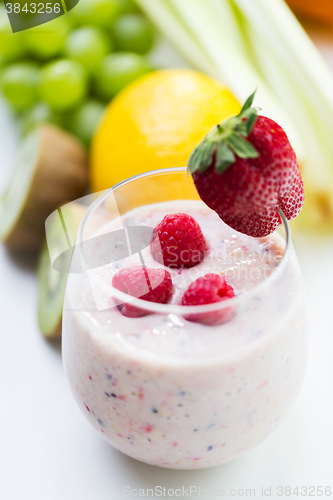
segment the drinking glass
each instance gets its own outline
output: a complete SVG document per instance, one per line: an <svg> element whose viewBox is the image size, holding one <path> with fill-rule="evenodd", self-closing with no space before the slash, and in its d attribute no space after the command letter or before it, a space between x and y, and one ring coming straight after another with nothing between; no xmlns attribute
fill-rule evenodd
<svg viewBox="0 0 333 500"><path fill-rule="evenodd" d="M302 276L293 245L288 223L281 212L281 225L273 236L281 248L281 260L258 284L228 300L208 305L184 306L174 303L160 304L131 297L112 287L112 272L134 262L144 266L152 234L139 217L126 214L135 209L134 214L140 209L154 211L149 205L167 201L172 213L181 199L185 206L200 202L192 180L182 168L171 168L145 173L121 182L101 195L90 207L81 222L67 283L63 317L63 356L65 371L73 394L83 414L105 440L118 450L138 460L157 466L176 469L198 469L225 463L240 456L261 442L277 428L298 395L305 371L307 352L307 327ZM128 300L139 313L136 317L125 317L119 310ZM228 316L228 320L212 326L204 318ZM252 268L253 274L246 278L255 282L258 277ZM230 239L236 233L230 227ZM266 272L263 264L257 271Z"/></svg>

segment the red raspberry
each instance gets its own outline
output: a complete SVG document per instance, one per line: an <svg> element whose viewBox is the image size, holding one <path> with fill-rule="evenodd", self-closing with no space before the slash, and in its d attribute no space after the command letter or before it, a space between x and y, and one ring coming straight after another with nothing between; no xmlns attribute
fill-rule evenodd
<svg viewBox="0 0 333 500"><path fill-rule="evenodd" d="M226 279L217 274L210 273L192 282L182 297L182 305L190 306L208 304L225 301L236 296L233 287L227 284ZM202 323L208 325L215 325L224 323L230 320L233 315L233 307L229 307L210 312L194 314L185 318L188 320Z"/></svg>
<svg viewBox="0 0 333 500"><path fill-rule="evenodd" d="M172 281L170 273L164 269L144 268L140 266L132 266L123 269L116 273L112 279L112 286L125 293L134 297L151 302L162 303L166 303L172 294ZM140 317L149 313L134 306L129 303L125 303L118 306L123 315L129 317Z"/></svg>
<svg viewBox="0 0 333 500"><path fill-rule="evenodd" d="M156 261L171 268L189 268L195 266L203 260L205 251L207 247L206 242L199 225L194 218L187 214L182 213L166 215L162 221L156 227L153 233L151 245L151 251L153 256Z"/></svg>

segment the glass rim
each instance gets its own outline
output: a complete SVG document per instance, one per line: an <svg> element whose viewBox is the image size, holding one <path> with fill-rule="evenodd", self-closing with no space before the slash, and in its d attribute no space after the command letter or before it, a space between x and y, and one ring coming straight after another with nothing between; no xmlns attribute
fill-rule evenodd
<svg viewBox="0 0 333 500"><path fill-rule="evenodd" d="M112 293L111 297L126 303L130 302L134 306L147 312L163 314L173 314L183 316L190 316L191 314L206 313L226 309L230 307L234 307L255 295L273 282L275 278L284 268L287 260L287 256L291 250L291 233L290 226L283 212L279 208L279 213L286 236L285 240L286 244L281 260L268 277L258 284L249 290L239 295L224 301L217 302L210 304L187 306L176 304L161 304L140 299L129 295L113 287L111 283L107 286ZM175 173L187 173L187 167L169 167L169 168L153 170L132 176L116 184L102 193L88 208L81 221L77 235L77 243L79 245L82 262L85 262L81 249L82 236L85 225L94 209L107 196L121 187L134 181L142 178ZM168 270L165 265L162 269Z"/></svg>

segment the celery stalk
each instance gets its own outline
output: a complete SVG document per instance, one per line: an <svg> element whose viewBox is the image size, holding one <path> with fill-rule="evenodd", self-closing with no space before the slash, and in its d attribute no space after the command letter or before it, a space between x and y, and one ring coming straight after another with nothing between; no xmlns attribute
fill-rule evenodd
<svg viewBox="0 0 333 500"><path fill-rule="evenodd" d="M205 52L192 35L188 26L173 10L170 4L166 1L138 0L137 2L143 10L146 10L150 18L157 26L161 32L167 38L172 37L171 43L176 46L176 48L191 65L200 67L203 72L214 75L217 79L218 75L208 53Z"/></svg>
<svg viewBox="0 0 333 500"><path fill-rule="evenodd" d="M247 13L250 14L248 7L249 3L256 4L263 13L265 17L265 21L274 29L279 41L285 48L293 59L304 75L307 75L308 80L319 92L315 99L323 99L330 107L331 112L333 109L333 97L332 90L333 78L332 73L314 45L300 24L285 3L281 0L257 0L249 2L246 0L233 0L237 2L241 2ZM267 30L267 36L273 31ZM251 21L256 21L253 17Z"/></svg>

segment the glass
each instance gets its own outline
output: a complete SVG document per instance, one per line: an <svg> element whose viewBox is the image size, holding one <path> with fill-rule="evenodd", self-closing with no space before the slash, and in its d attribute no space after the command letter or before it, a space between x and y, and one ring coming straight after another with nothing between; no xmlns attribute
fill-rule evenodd
<svg viewBox="0 0 333 500"><path fill-rule="evenodd" d="M259 283L229 300L201 306L182 306L178 303L159 304L131 297L112 287L112 275L124 266L149 261L149 243L151 235L140 218L140 207L168 201L168 212L179 211L179 206L197 207L200 202L192 180L184 169L157 170L128 179L102 194L89 208L81 224L72 262L74 267L68 277L63 319L63 360L70 387L79 406L87 418L105 440L117 449L134 458L156 466L177 469L190 469L210 467L230 461L247 452L275 430L299 393L306 365L307 333L303 283L288 224L282 213L282 225L273 236L259 240L238 234L218 220L228 232L228 252L221 257L216 246L207 254L206 263L183 272L184 278L177 278L179 270L170 271L182 288L182 279L196 279L200 273L212 272L212 261L230 264L227 274L230 282ZM126 317L118 310L128 301L141 312L140 317ZM252 244L260 249L255 266L249 249ZM128 228L145 228L134 242ZM206 317L225 317L219 324L207 325ZM147 213L156 217L158 206L154 205ZM235 244L242 236L249 244ZM276 241L280 257L273 253ZM269 261L277 257L275 268ZM210 228L202 226L203 234Z"/></svg>

